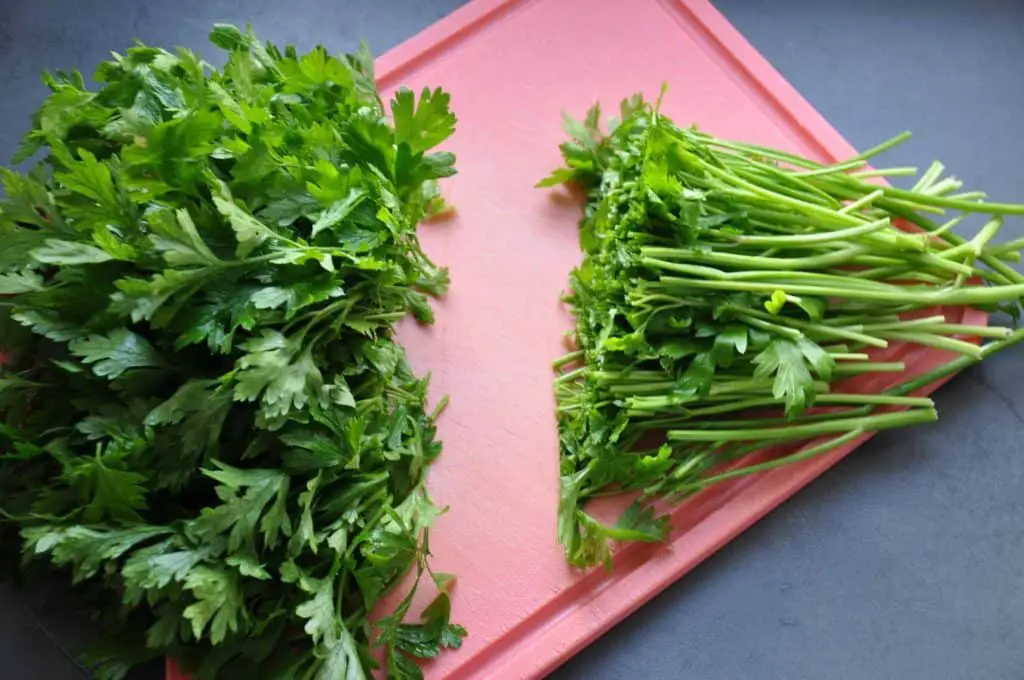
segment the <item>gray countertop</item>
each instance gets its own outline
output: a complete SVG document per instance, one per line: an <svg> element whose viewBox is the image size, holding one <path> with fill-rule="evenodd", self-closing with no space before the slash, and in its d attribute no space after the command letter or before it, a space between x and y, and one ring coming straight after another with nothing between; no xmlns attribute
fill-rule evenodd
<svg viewBox="0 0 1024 680"><path fill-rule="evenodd" d="M878 436L555 673L555 678L850 679L927 678L937 680L1024 678L1024 414L1024 358L1019 351L1000 355L954 379L936 396L941 418L937 425ZM855 146L865 148L908 128L916 138L888 156L888 165L925 165L937 157L972 188L984 188L995 199L1024 201L1024 3L1017 0L932 1L720 0L717 4L727 17ZM460 5L459 0L178 0L170 4L135 0L0 0L0 158L8 159L45 91L37 77L40 69L78 67L86 70L136 37L153 44L201 47L213 21L250 22L269 40L349 49L363 36L379 54ZM74 648L85 631L62 611L60 593L21 594L0 583L0 678L15 680L70 680L84 675L57 647ZM1024 219L1006 226L1003 238L1024 237Z"/></svg>

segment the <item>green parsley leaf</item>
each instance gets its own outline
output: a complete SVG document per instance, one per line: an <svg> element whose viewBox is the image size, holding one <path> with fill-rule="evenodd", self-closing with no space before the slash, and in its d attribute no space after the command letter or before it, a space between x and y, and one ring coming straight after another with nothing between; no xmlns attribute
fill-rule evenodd
<svg viewBox="0 0 1024 680"><path fill-rule="evenodd" d="M94 373L98 376L106 378L116 378L131 369L159 367L163 365L162 357L143 337L122 327L105 335L94 335L74 340L68 345L72 354L82 359L83 363L91 365Z"/></svg>
<svg viewBox="0 0 1024 680"><path fill-rule="evenodd" d="M209 641L215 645L223 641L229 633L238 631L240 619L245 616L242 595L236 576L231 573L202 566L198 566L189 571L184 584L185 589L191 592L196 600L183 611L184 618L191 622L192 634L198 639L202 638L205 630L209 625Z"/></svg>
<svg viewBox="0 0 1024 680"><path fill-rule="evenodd" d="M47 239L45 245L32 251L31 255L37 262L45 264L67 265L100 263L114 259L105 251L89 244L57 239Z"/></svg>
<svg viewBox="0 0 1024 680"><path fill-rule="evenodd" d="M766 348L753 358L753 362L756 367L753 377L762 378L774 376L772 393L775 398L784 400L788 412L801 409L812 402L814 394L813 378L805 363L801 350L796 344L788 340L778 339L771 341Z"/></svg>
<svg viewBox="0 0 1024 680"><path fill-rule="evenodd" d="M428 88L423 89L417 106L414 93L406 88L400 88L395 94L391 106L395 129L395 136L398 144L407 143L412 153L420 153L441 143L451 136L454 130L456 119L449 109L450 96L439 88L432 91Z"/></svg>
<svg viewBox="0 0 1024 680"><path fill-rule="evenodd" d="M14 272L6 274L0 274L0 295L18 294L42 290L44 286L42 277L30 271L23 272Z"/></svg>

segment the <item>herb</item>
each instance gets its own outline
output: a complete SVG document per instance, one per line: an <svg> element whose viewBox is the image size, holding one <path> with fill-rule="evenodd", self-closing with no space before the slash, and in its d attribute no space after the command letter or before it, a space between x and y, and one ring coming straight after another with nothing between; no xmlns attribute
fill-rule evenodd
<svg viewBox="0 0 1024 680"><path fill-rule="evenodd" d="M434 435L437 413L426 412L427 380L412 373L392 325L411 312L423 323L432 319L426 296L444 292L448 273L427 260L416 239L416 225L442 206L435 180L454 174L453 155L431 150L450 136L455 122L445 92L400 90L392 102L393 126L375 89L369 52L333 57L321 46L304 55L259 42L251 32L220 24L210 38L228 54L220 72L187 50L167 51L139 44L98 67L99 90L90 92L78 72L45 75L51 94L39 110L17 160L43 151L46 157L28 175L2 170L6 198L0 209L0 345L7 353L0 380L0 533L7 554L21 548L30 571L43 559L69 571L95 604L106 637L91 659L100 678L122 678L131 665L169 653L200 678L368 678L381 647L391 677L421 678L416 660L459 646L467 631L450 622L449 576L429 572L428 528L443 510L430 503L424 484L424 471L442 450ZM368 616L410 569L432 576L440 592L418 624L403 624L413 593L391 615L372 625Z"/></svg>
<svg viewBox="0 0 1024 680"><path fill-rule="evenodd" d="M668 530L667 516L656 517L649 503L657 497L677 501L719 482L826 453L866 432L933 421L937 418L932 401L911 393L1022 339L1022 331L951 324L936 308L961 304L1018 314L1024 277L1005 263L1019 260L1020 241L993 245L1005 215L1024 214L1024 205L988 203L980 192L961 192L961 181L944 177L942 164L934 163L910 191L876 184L870 178L915 174L915 169L864 169L867 160L907 138L904 134L851 160L827 166L778 150L718 139L695 128L680 129L638 95L621 103L621 117L601 130L599 107L591 108L584 122L566 120L571 139L561 146L566 165L540 182L539 187L575 182L588 192L580 233L584 261L573 273L567 301L576 317L575 350L555 363L562 474L558 534L571 564L611 564L611 541L664 541ZM941 348L961 355L947 365L876 395L850 379L879 371L904 371L901 362L872 360L891 341ZM637 491L638 499L613 527L587 514L584 503L595 496ZM990 220L968 241L951 230L969 213L988 214ZM925 214L957 213L940 225ZM746 458L771 446L773 457ZM981 347L970 338L992 338Z"/></svg>

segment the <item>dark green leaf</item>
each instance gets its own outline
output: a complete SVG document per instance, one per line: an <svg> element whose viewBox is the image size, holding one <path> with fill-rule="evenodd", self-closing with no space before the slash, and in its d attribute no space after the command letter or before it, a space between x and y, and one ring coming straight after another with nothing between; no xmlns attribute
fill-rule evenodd
<svg viewBox="0 0 1024 680"><path fill-rule="evenodd" d="M18 294L42 290L44 286L42 277L35 273L30 271L18 273L14 272L6 274L0 274L0 295L5 295Z"/></svg>
<svg viewBox="0 0 1024 680"><path fill-rule="evenodd" d="M55 239L48 239L45 245L32 251L32 257L38 262L46 264L65 265L87 264L105 262L113 259L106 251L84 243Z"/></svg>
<svg viewBox="0 0 1024 680"><path fill-rule="evenodd" d="M72 341L69 345L72 354L80 358L86 364L92 365L92 370L96 375L110 379L116 378L128 370L136 368L157 367L164 365L160 355L143 337L122 328L103 335L94 335Z"/></svg>

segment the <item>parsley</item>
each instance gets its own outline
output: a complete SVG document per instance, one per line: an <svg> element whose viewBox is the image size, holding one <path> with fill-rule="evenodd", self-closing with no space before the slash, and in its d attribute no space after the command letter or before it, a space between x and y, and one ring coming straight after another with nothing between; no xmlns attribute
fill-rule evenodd
<svg viewBox="0 0 1024 680"><path fill-rule="evenodd" d="M446 92L399 90L391 104L392 124L375 89L370 54L332 56L321 46L304 55L266 43L232 26L218 25L209 38L228 53L221 71L184 49L173 52L138 44L98 67L99 90L89 90L78 72L44 75L52 93L38 112L16 160L41 152L43 159L28 175L2 170L6 198L0 206L0 345L8 354L0 376L0 511L7 520L0 528L5 553L22 551L30 571L42 559L67 570L95 604L106 638L91 657L100 678L119 678L134 664L169 653L198 678L369 678L381 649L391 677L421 678L416 662L459 646L466 631L450 621L449 577L433 573L440 594L418 623L404 623L413 595L375 626L369 615L409 570L428 575L428 529L441 512L425 494L424 471L439 454L434 415L426 411L427 380L414 374L394 336L394 323L411 312L424 323L432 319L426 296L444 293L448 275L420 251L416 224L442 207L435 181L455 173L452 155L432 150L452 134L455 123Z"/></svg>
<svg viewBox="0 0 1024 680"><path fill-rule="evenodd" d="M1024 205L983 202L981 192L960 192L962 184L934 164L911 191L868 182L871 177L907 174L905 169L865 170L865 161L906 138L899 137L846 162L826 166L786 152L717 138L693 128L680 128L637 95L621 103L620 116L602 129L596 105L582 122L566 118L567 141L560 147L566 164L538 183L542 188L572 181L586 190L587 200L579 231L584 260L572 273L567 301L576 317L575 350L555 363L562 478L557 534L572 565L612 564L612 541L665 541L670 526L649 504L654 498L682 499L716 483L825 453L865 432L932 421L937 417L930 399L910 396L913 391L1021 340L1023 331L951 324L933 308L966 303L1018 315L1024 277L1006 263L1019 260L1019 243L991 245L1006 215L1024 215ZM949 350L961 355L944 366L877 395L844 381L851 377L883 370L902 372L902 362L874 362L870 353L894 340ZM613 527L600 522L584 510L589 498L632 491L639 496ZM989 222L970 240L951 230L968 213L988 214ZM940 225L925 215L947 210L961 213ZM744 456L770 447L775 456L750 462ZM981 348L967 338L993 338ZM901 220L914 228L906 231L895 226Z"/></svg>

